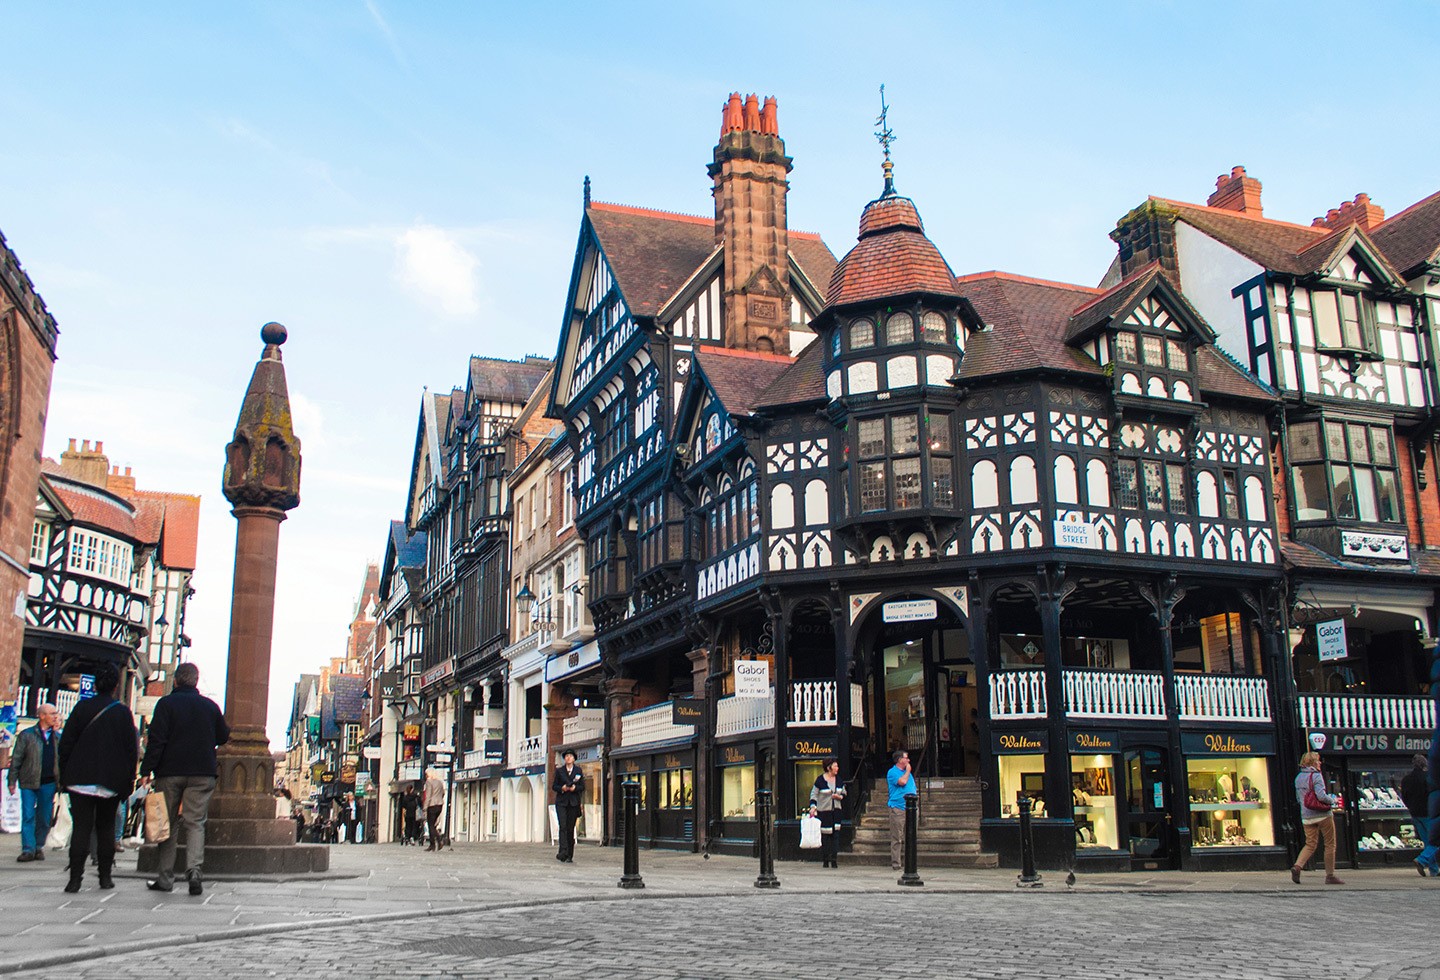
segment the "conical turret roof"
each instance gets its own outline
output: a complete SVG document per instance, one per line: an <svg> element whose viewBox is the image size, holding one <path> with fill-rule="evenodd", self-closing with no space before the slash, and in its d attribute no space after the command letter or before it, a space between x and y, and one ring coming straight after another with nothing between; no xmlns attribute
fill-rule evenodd
<svg viewBox="0 0 1440 980"><path fill-rule="evenodd" d="M936 246L926 237L918 210L911 199L896 194L888 185L886 193L866 206L860 218L858 242L841 260L833 271L827 296L827 307L832 308L918 293L958 298L953 273Z"/></svg>

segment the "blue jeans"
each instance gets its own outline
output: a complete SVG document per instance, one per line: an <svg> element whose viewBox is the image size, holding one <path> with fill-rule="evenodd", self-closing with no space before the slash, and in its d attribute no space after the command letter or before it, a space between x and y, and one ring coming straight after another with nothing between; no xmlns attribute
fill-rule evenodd
<svg viewBox="0 0 1440 980"><path fill-rule="evenodd" d="M39 849L43 849L50 830L55 792L56 787L54 783L44 783L37 789L20 789L22 814L21 837L21 852L32 853Z"/></svg>
<svg viewBox="0 0 1440 980"><path fill-rule="evenodd" d="M1415 821L1417 832L1426 845L1415 860L1417 864L1430 869L1433 873L1440 870L1440 865L1437 865L1437 856L1440 856L1440 817L1435 816L1440 810L1440 791L1431 791L1429 798L1429 809L1432 816L1422 823L1428 824L1422 832L1421 827L1422 821Z"/></svg>

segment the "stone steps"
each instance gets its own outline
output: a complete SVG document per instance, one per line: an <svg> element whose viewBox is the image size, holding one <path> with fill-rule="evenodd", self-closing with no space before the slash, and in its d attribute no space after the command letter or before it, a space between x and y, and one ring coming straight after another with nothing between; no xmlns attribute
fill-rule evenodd
<svg viewBox="0 0 1440 980"><path fill-rule="evenodd" d="M917 853L918 867L990 868L998 866L998 855L982 852L980 842L981 796L977 780L963 778L921 779ZM853 863L865 865L887 865L891 859L886 780L874 780L868 805L856 821L852 851L845 857Z"/></svg>

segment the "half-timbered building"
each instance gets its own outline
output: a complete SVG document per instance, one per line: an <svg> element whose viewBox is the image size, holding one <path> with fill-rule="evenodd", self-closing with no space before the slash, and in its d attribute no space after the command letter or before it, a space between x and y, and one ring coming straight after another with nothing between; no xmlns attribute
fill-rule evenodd
<svg viewBox="0 0 1440 980"><path fill-rule="evenodd" d="M1388 860L1407 849L1399 837L1406 814L1389 793L1417 748L1428 745L1435 723L1435 701L1425 696L1436 629L1435 591L1440 575L1436 530L1440 517L1436 463L1435 274L1440 246L1440 194L1390 218L1363 193L1305 227L1264 216L1260 183L1238 166L1221 178L1204 206L1152 197L1121 219L1112 235L1120 248L1111 276L1126 275L1146 263L1158 263L1217 332L1217 345L1282 396L1274 419L1277 510L1284 578L1277 614L1287 640L1281 679L1294 686L1281 702L1283 730L1323 736L1350 810L1345 845L1355 860Z"/></svg>

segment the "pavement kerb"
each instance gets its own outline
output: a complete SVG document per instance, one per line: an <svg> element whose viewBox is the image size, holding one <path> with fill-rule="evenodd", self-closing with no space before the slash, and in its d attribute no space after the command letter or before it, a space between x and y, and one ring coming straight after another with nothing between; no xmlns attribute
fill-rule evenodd
<svg viewBox="0 0 1440 980"><path fill-rule="evenodd" d="M752 896L763 898L785 894L798 897L809 894L845 895L888 894L1010 894L1001 888L944 885L937 887L852 888L840 887L787 892L740 887L696 892L659 892L627 891L622 894L564 896L408 910L246 926L195 933L158 936L149 939L55 951L18 960L0 961L0 975L166 948L339 927L572 904L610 902ZM1016 894L1085 896L1098 894L1175 895L1196 890L1183 887L1135 887L1095 885L1079 888L1016 889ZM1300 899L1333 893L1315 889L1276 888L1244 889L1243 894L1282 895ZM1389 888L1361 888L1346 891L1394 890Z"/></svg>

